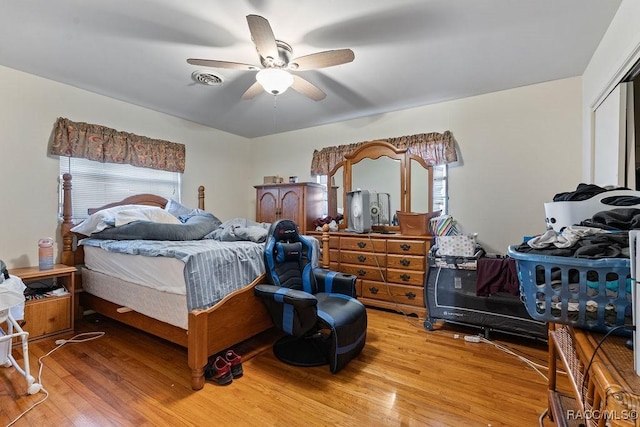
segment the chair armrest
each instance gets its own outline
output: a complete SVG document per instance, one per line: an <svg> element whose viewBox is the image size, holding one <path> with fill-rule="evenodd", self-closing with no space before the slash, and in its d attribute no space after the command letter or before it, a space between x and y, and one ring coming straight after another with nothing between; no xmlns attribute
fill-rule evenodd
<svg viewBox="0 0 640 427"><path fill-rule="evenodd" d="M357 278L353 275L350 275L322 268L315 268L313 271L318 289L318 292L331 293L338 293L353 297L356 297L355 283Z"/></svg>
<svg viewBox="0 0 640 427"><path fill-rule="evenodd" d="M306 292L273 285L259 284L254 287L254 295L264 298L270 298L277 302L282 303L291 304L300 309L315 306L317 305L317 300L315 296Z"/></svg>
<svg viewBox="0 0 640 427"><path fill-rule="evenodd" d="M254 287L254 294L262 299L275 326L279 328L288 334L298 337L303 335L311 330L317 323L317 300L315 296L303 291L272 285L259 284Z"/></svg>

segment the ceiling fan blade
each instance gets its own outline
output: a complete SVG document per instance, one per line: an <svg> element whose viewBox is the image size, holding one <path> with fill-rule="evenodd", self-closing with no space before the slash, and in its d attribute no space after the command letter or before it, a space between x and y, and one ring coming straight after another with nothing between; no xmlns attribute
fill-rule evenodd
<svg viewBox="0 0 640 427"><path fill-rule="evenodd" d="M268 20L258 15L247 15L247 20L250 32L254 43L255 43L258 53L264 58L270 57L270 58L275 59L279 58L279 54L274 34Z"/></svg>
<svg viewBox="0 0 640 427"><path fill-rule="evenodd" d="M319 101L325 98L326 94L316 86L301 77L294 75L294 80L291 88L303 95L315 101Z"/></svg>
<svg viewBox="0 0 640 427"><path fill-rule="evenodd" d="M329 67L346 63L353 61L355 57L354 52L350 49L341 49L337 50L332 50L320 52L296 58L290 61L289 68L297 70L308 70Z"/></svg>
<svg viewBox="0 0 640 427"><path fill-rule="evenodd" d="M244 100L249 100L253 98L257 95L265 91L260 83L256 81L253 85L248 88L242 96L243 101Z"/></svg>
<svg viewBox="0 0 640 427"><path fill-rule="evenodd" d="M216 68L234 69L247 70L257 70L261 67L255 65L233 62L215 60L199 59L189 58L191 59L187 59L187 62L192 65L204 66Z"/></svg>

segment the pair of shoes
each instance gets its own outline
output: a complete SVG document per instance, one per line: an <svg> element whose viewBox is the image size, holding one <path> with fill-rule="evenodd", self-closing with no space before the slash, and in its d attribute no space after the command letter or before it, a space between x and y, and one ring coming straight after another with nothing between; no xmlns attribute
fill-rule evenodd
<svg viewBox="0 0 640 427"><path fill-rule="evenodd" d="M226 350L224 357L218 355L213 362L209 361L204 369L204 373L205 379L211 380L221 385L227 385L231 383L234 378L240 378L243 374L243 369L241 361L241 357L232 350Z"/></svg>
<svg viewBox="0 0 640 427"><path fill-rule="evenodd" d="M218 356L213 362L209 361L204 369L204 375L205 379L211 380L221 385L227 385L231 383L233 378L231 370L231 364L227 362L224 358Z"/></svg>
<svg viewBox="0 0 640 427"><path fill-rule="evenodd" d="M243 376L243 369L241 361L241 357L232 350L227 350L225 354L225 359L231 366L231 371L233 378L238 378Z"/></svg>

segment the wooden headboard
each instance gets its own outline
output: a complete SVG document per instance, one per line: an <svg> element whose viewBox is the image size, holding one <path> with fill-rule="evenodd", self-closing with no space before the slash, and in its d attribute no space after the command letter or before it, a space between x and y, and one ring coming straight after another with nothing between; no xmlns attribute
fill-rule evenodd
<svg viewBox="0 0 640 427"><path fill-rule="evenodd" d="M71 174L65 173L63 176L63 221L61 227L61 232L63 245L62 249L61 260L62 264L74 266L83 263L83 254L82 247L75 245L75 240L76 236L71 230L75 225L72 221L72 197L71 193L72 185L72 178ZM165 208L168 200L161 196L150 194L140 194L127 197L120 201L115 202L96 208L89 209L87 213L91 214L107 208L124 205L131 204L154 206ZM204 197L205 186L198 186L198 208L204 210L205 208Z"/></svg>

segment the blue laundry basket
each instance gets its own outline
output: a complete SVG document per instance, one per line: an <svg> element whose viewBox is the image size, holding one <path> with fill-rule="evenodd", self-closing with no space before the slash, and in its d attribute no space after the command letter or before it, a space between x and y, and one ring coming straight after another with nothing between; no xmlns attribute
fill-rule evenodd
<svg viewBox="0 0 640 427"><path fill-rule="evenodd" d="M570 325L579 328L602 332L606 332L617 326L632 325L630 259L617 258L591 259L541 255L519 252L511 245L508 249L508 256L516 261L520 286L521 299L532 318L543 321Z"/></svg>

